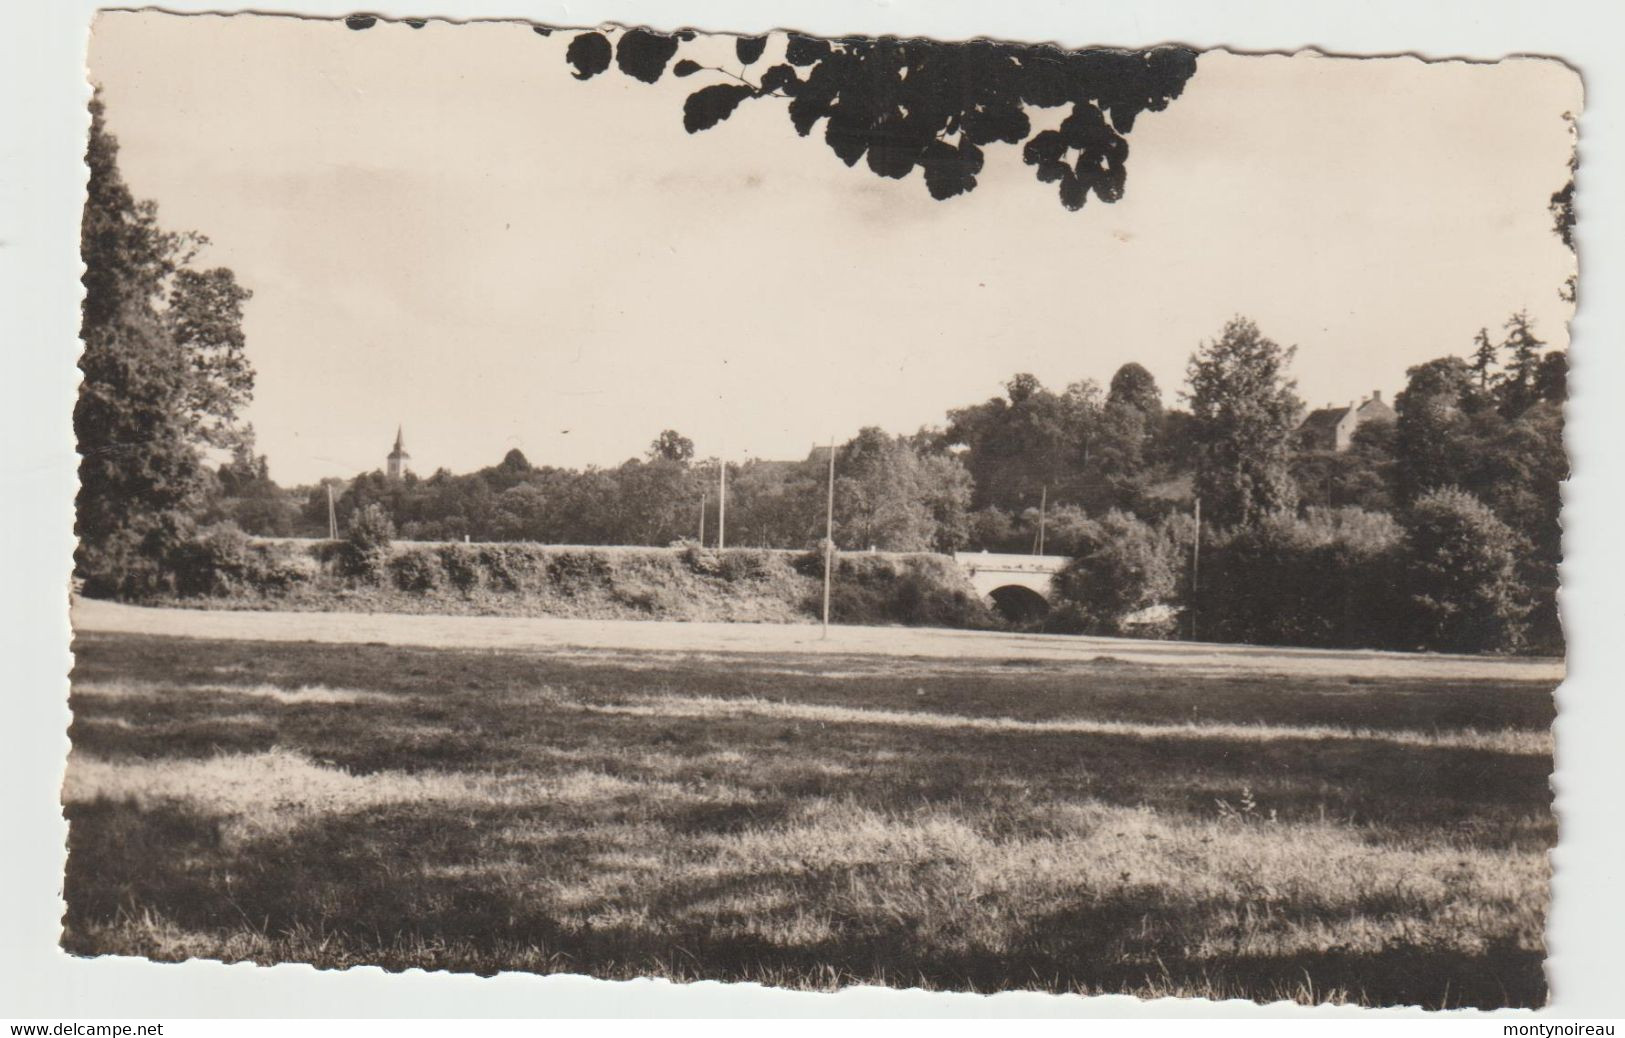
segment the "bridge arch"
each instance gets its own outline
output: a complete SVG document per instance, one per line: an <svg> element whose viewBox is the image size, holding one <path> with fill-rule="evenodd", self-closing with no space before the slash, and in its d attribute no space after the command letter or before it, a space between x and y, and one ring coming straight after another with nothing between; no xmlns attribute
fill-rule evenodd
<svg viewBox="0 0 1625 1038"><path fill-rule="evenodd" d="M1004 554L982 552L963 552L955 554L955 560L966 573L976 591L1003 611L996 594L1016 603L1016 593L1005 589L1013 587L1025 589L1048 605L1054 602L1052 577L1071 560L1064 556ZM1030 605L1031 599L1022 599Z"/></svg>
<svg viewBox="0 0 1625 1038"><path fill-rule="evenodd" d="M1007 621L1018 624L1030 623L1041 619L1049 613L1050 603L1044 594L1023 583L1001 584L988 593L987 597L995 610Z"/></svg>

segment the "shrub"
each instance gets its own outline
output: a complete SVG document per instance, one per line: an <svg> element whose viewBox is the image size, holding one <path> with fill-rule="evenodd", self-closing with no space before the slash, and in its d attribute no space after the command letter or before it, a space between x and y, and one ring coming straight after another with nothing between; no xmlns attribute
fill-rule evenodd
<svg viewBox="0 0 1625 1038"><path fill-rule="evenodd" d="M1195 595L1197 634L1201 639L1267 644L1338 647L1402 645L1405 603L1399 591L1401 530L1389 515L1352 508L1310 509L1303 517L1279 512L1233 530L1204 532L1199 585Z"/></svg>
<svg viewBox="0 0 1625 1038"><path fill-rule="evenodd" d="M212 595L226 593L243 585L251 568L249 539L233 522L221 522L202 529L172 552L170 567L173 573L175 591L182 595Z"/></svg>
<svg viewBox="0 0 1625 1038"><path fill-rule="evenodd" d="M173 551L170 560L174 592L184 596L204 596L251 592L280 592L307 577L286 545L256 544L233 523L228 521L204 528Z"/></svg>
<svg viewBox="0 0 1625 1038"><path fill-rule="evenodd" d="M83 581L83 593L90 597L108 597L137 600L173 591L175 586L173 567L176 554L184 550L193 533L192 520L177 513L164 513L154 516L132 516L126 524L94 540L82 536L75 554L75 572Z"/></svg>
<svg viewBox="0 0 1625 1038"><path fill-rule="evenodd" d="M833 621L850 624L893 624L980 628L998 626L992 614L971 586L963 572L949 557L933 555L886 555L851 553L837 556L831 591L831 615ZM797 559L797 569L804 573L822 575L822 553L810 553ZM821 584L811 610L816 614L821 608Z"/></svg>
<svg viewBox="0 0 1625 1038"><path fill-rule="evenodd" d="M715 576L720 570L719 552L707 549L696 540L686 539L678 543L678 555L682 562L694 573L701 576Z"/></svg>
<svg viewBox="0 0 1625 1038"><path fill-rule="evenodd" d="M567 550L549 554L546 560L548 582L559 593L567 597L573 597L592 587L608 585L612 566L603 552L591 550Z"/></svg>
<svg viewBox="0 0 1625 1038"><path fill-rule="evenodd" d="M351 577L374 578L383 573L395 532L393 522L382 506L372 502L357 510L350 517L347 536L341 547L339 559L342 570Z"/></svg>
<svg viewBox="0 0 1625 1038"><path fill-rule="evenodd" d="M764 549L754 548L729 549L722 553L720 564L720 574L724 580L731 583L762 579L772 574L775 560L774 553Z"/></svg>
<svg viewBox="0 0 1625 1038"><path fill-rule="evenodd" d="M1111 633L1123 633L1125 620L1136 612L1174 599L1180 571L1176 545L1157 529L1126 513L1111 511L1100 520L1079 529L1077 555L1054 577L1054 589L1061 602L1075 607L1074 615L1086 629Z"/></svg>
<svg viewBox="0 0 1625 1038"><path fill-rule="evenodd" d="M437 554L441 568L450 584L459 591L466 593L476 589L480 582L480 568L478 556L465 545L448 545L440 548Z"/></svg>
<svg viewBox="0 0 1625 1038"><path fill-rule="evenodd" d="M414 549L397 555L389 560L388 566L395 585L401 590L411 592L428 592L440 586L445 575L438 554L420 549Z"/></svg>
<svg viewBox="0 0 1625 1038"><path fill-rule="evenodd" d="M1516 576L1521 540L1482 503L1461 489L1445 488L1428 492L1416 501L1404 517L1406 576L1418 634L1424 647L1451 652L1514 651L1522 644L1528 607L1526 591Z"/></svg>
<svg viewBox="0 0 1625 1038"><path fill-rule="evenodd" d="M535 549L520 545L485 545L476 549L475 560L478 567L485 572L488 580L493 587L505 592L515 592L522 588L525 576L534 573L538 566L539 556Z"/></svg>

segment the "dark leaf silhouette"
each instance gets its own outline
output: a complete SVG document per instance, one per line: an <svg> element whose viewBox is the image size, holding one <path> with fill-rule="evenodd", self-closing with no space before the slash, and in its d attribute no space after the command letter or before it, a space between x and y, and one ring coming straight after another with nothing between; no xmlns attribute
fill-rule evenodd
<svg viewBox="0 0 1625 1038"><path fill-rule="evenodd" d="M831 47L829 41L792 33L788 39L786 55L788 61L793 65L804 66L816 63L831 53Z"/></svg>
<svg viewBox="0 0 1625 1038"><path fill-rule="evenodd" d="M983 157L980 148L966 140L956 147L937 140L927 148L922 164L926 184L932 197L938 200L950 198L973 189L976 184L976 175L982 167Z"/></svg>
<svg viewBox="0 0 1625 1038"><path fill-rule="evenodd" d="M764 92L776 92L793 97L801 83L801 81L792 67L785 64L770 66L761 76L761 87Z"/></svg>
<svg viewBox="0 0 1625 1038"><path fill-rule="evenodd" d="M1060 176L1059 196L1063 205L1069 210L1075 211L1081 208L1087 200L1087 186L1076 175L1072 169L1065 167Z"/></svg>
<svg viewBox="0 0 1625 1038"><path fill-rule="evenodd" d="M711 128L730 115L740 102L755 92L749 87L737 84L718 84L703 88L690 95L684 106L684 127L690 134Z"/></svg>
<svg viewBox="0 0 1625 1038"><path fill-rule="evenodd" d="M642 29L631 29L621 36L616 51L616 62L621 71L643 82L652 84L659 80L667 64L675 54L678 46L678 39L674 36L653 33Z"/></svg>
<svg viewBox="0 0 1625 1038"><path fill-rule="evenodd" d="M1140 112L1161 110L1180 95L1196 68L1196 54L1187 48L1064 51L1050 46L973 41L958 44L918 39L844 37L833 40L789 33L783 61L766 66L751 79L720 69L713 70L735 81L700 87L684 103L684 126L691 133L718 125L748 97L787 97L787 113L797 134L807 137L822 120L824 141L842 162L854 168L862 159L874 175L901 180L920 168L932 198L947 199L974 189L983 159L982 147L998 143L1022 146L1022 155L1041 183L1057 183L1061 203L1072 211L1082 207L1091 193L1105 203L1120 200L1126 187L1127 135ZM622 71L648 83L656 82L690 32L663 35L635 28L622 34L615 56ZM601 33L586 33L572 41L567 57L581 79L607 68L610 46ZM736 56L748 68L766 54L766 37L736 38ZM1069 108L1058 128L1035 132L1030 108ZM687 78L705 70L697 61L677 61L673 74Z"/></svg>
<svg viewBox="0 0 1625 1038"><path fill-rule="evenodd" d="M349 29L358 31L368 29L374 26L377 21L376 17L368 15L358 15L349 15L345 20L345 24Z"/></svg>
<svg viewBox="0 0 1625 1038"><path fill-rule="evenodd" d="M999 141L1014 144L1026 139L1030 131L1030 121L1024 110L1014 103L987 108L974 108L965 112L962 122L964 135L974 144L987 144Z"/></svg>
<svg viewBox="0 0 1625 1038"><path fill-rule="evenodd" d="M750 65L759 59L765 51L766 37L741 37L736 40L735 50L739 61L745 65Z"/></svg>
<svg viewBox="0 0 1625 1038"><path fill-rule="evenodd" d="M606 37L596 31L577 35L571 42L566 53L566 59L575 69L574 78L585 80L606 70L609 66L612 55L611 45Z"/></svg>

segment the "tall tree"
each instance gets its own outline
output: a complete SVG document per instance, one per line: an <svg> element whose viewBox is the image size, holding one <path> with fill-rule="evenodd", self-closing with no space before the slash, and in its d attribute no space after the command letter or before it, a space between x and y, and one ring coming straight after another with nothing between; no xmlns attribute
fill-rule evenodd
<svg viewBox="0 0 1625 1038"><path fill-rule="evenodd" d="M254 373L244 353L246 342L242 326L244 305L252 298L252 293L238 284L234 272L224 267L201 271L183 267L174 271L163 322L171 337L188 357L188 389L184 407L190 433L197 440L210 447L234 448L243 433L236 416L252 397Z"/></svg>
<svg viewBox="0 0 1625 1038"><path fill-rule="evenodd" d="M1497 377L1495 369L1499 361L1500 345L1491 342L1486 328L1481 327L1473 340L1474 348L1470 367L1476 377L1480 392L1486 394L1492 389Z"/></svg>
<svg viewBox="0 0 1625 1038"><path fill-rule="evenodd" d="M1143 414L1153 423L1161 417L1162 411L1161 392L1154 378L1148 370L1138 363L1130 362L1122 365L1114 374L1109 384L1107 403L1129 406Z"/></svg>
<svg viewBox="0 0 1625 1038"><path fill-rule="evenodd" d="M1568 366L1566 350L1555 350L1544 355L1541 359L1536 376L1536 389L1539 399L1545 402L1561 405L1567 398Z"/></svg>
<svg viewBox="0 0 1625 1038"><path fill-rule="evenodd" d="M1471 367L1461 357L1442 357L1408 369L1406 387L1396 396L1395 467L1396 493L1401 502L1407 505L1429 489L1457 484L1471 457L1469 416L1481 410L1487 397L1479 392Z"/></svg>
<svg viewBox="0 0 1625 1038"><path fill-rule="evenodd" d="M1149 371L1137 363L1130 362L1121 366L1112 378L1106 400L1095 423L1098 431L1094 438L1098 445L1085 474L1093 493L1080 495L1080 499L1097 510L1102 506L1122 508L1134 507L1143 491L1153 443L1162 423L1163 411L1160 391Z"/></svg>
<svg viewBox="0 0 1625 1038"><path fill-rule="evenodd" d="M1006 382L1006 397L949 411L946 441L967 447L963 462L974 478L976 507L991 506L1016 513L1044 497L1046 487L1050 501L1072 500L1079 469L1086 465L1090 450L1089 429L1099 405L1099 390L1091 383L1076 383L1060 395L1046 388L1030 373L1019 373Z"/></svg>
<svg viewBox="0 0 1625 1038"><path fill-rule="evenodd" d="M922 455L912 447L907 437L894 437L875 427L867 427L838 449L836 461L835 511L837 544L850 548L876 548L895 551L953 550L968 538L969 475L955 458L942 454Z"/></svg>
<svg viewBox="0 0 1625 1038"><path fill-rule="evenodd" d="M1524 310L1510 316L1505 325L1507 334L1501 348L1509 355L1505 375L1497 389L1497 397L1501 411L1509 417L1520 414L1539 399L1539 375L1542 351L1546 344L1535 335L1532 321Z"/></svg>
<svg viewBox="0 0 1625 1038"><path fill-rule="evenodd" d="M1290 471L1291 441L1302 407L1286 369L1295 353L1263 335L1252 320L1238 316L1228 321L1219 337L1203 344L1189 361L1187 396L1198 427L1200 446L1197 462L1196 487L1206 516L1223 525L1246 523L1296 504L1297 490Z"/></svg>
<svg viewBox="0 0 1625 1038"><path fill-rule="evenodd" d="M242 354L241 304L248 297L226 269L198 273L185 267L205 239L161 230L155 204L136 201L118 169L118 141L107 131L100 96L91 102L92 121L86 152L89 180L81 231L83 277L81 387L73 418L81 458L77 516L76 566L88 593L114 595L146 594L164 585L166 557L188 533L205 484L201 448L232 443L236 412L252 390L252 372Z"/></svg>
<svg viewBox="0 0 1625 1038"><path fill-rule="evenodd" d="M694 445L692 440L674 430L668 429L663 431L650 445L645 457L652 461L661 460L682 464L686 464L694 458Z"/></svg>

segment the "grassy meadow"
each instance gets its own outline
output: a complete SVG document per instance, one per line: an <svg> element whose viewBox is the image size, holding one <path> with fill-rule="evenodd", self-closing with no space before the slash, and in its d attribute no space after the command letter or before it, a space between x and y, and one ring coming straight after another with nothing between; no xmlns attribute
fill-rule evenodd
<svg viewBox="0 0 1625 1038"><path fill-rule="evenodd" d="M1112 660L938 659L826 654L435 649L82 633L77 637L65 809L70 825L64 945L71 953L440 969L742 980L820 989L856 982L982 992L1005 989L1481 1007L1542 1005L1552 766L1550 682L1220 673Z"/></svg>

